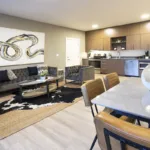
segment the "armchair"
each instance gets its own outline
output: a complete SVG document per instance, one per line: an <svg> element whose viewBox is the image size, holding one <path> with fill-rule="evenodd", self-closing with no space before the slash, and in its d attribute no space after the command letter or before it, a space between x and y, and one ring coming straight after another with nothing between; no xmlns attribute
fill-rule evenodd
<svg viewBox="0 0 150 150"><path fill-rule="evenodd" d="M67 84L67 80L71 80L76 81L80 83L83 83L83 81L90 80L94 79L95 78L94 71L94 67L90 66L72 66L68 67L65 67L65 81Z"/></svg>

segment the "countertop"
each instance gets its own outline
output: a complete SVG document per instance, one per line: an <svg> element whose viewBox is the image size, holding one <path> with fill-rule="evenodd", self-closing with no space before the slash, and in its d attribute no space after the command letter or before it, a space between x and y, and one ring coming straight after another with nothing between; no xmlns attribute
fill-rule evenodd
<svg viewBox="0 0 150 150"><path fill-rule="evenodd" d="M146 61L150 61L150 59L144 59L132 58L126 57L128 58L123 57L125 58L112 58L108 59L108 58L97 59L91 58L87 60L92 61L96 61L109 60L113 59L114 60L123 60L121 59L126 60L133 60Z"/></svg>

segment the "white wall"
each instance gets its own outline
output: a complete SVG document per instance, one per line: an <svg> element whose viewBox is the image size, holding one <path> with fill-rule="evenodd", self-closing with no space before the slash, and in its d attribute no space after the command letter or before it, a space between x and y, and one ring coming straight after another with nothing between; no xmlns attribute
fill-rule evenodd
<svg viewBox="0 0 150 150"><path fill-rule="evenodd" d="M57 68L64 69L66 61L66 37L79 38L80 40L80 48L81 52L84 52L85 50L85 32L80 31L62 27L57 26L45 23L24 19L19 18L6 15L0 14L0 27L4 27L9 28L23 30L37 32L44 32L45 34L45 46L44 63L50 66L59 67ZM20 65L15 66L11 66L11 68L19 68L26 67L26 65ZM0 69L6 69L6 67L0 67ZM30 64L33 65L34 67L34 64ZM56 55L59 54L59 56Z"/></svg>

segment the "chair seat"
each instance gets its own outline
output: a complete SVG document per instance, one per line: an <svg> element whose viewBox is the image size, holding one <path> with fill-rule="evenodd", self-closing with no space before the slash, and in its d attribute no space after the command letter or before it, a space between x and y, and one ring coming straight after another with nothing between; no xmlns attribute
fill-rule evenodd
<svg viewBox="0 0 150 150"><path fill-rule="evenodd" d="M135 123L135 119L125 116L121 116L120 119L124 121L126 121L130 123ZM109 113L109 114L113 112L113 110L109 108L106 108L102 111Z"/></svg>
<svg viewBox="0 0 150 150"><path fill-rule="evenodd" d="M19 85L17 83L13 83L11 84L7 84L0 86L0 92L11 91L9 90L19 89Z"/></svg>
<svg viewBox="0 0 150 150"><path fill-rule="evenodd" d="M73 73L66 78L72 80L77 80L79 77L79 73Z"/></svg>

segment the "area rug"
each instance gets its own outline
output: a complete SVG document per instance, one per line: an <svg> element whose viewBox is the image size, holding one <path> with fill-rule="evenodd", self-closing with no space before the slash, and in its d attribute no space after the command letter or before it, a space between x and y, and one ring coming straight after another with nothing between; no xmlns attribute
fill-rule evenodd
<svg viewBox="0 0 150 150"><path fill-rule="evenodd" d="M24 128L29 126L43 119L60 111L67 107L72 105L81 100L82 93L80 88L74 88L60 87L56 92L52 93L48 99L46 95L36 98L29 99L22 102L18 102L18 97L11 98L10 100L1 103L0 106L0 139L2 139L6 137L23 129Z"/></svg>

